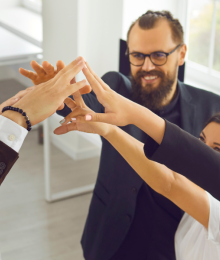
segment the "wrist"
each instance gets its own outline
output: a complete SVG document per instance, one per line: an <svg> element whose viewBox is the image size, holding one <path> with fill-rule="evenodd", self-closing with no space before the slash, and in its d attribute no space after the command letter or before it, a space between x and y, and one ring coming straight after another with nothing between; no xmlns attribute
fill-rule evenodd
<svg viewBox="0 0 220 260"><path fill-rule="evenodd" d="M19 113L15 111L8 110L4 112L3 111L2 115L7 118L13 121L19 125L25 128L25 129L27 128L27 124L25 119L24 116L23 116Z"/></svg>
<svg viewBox="0 0 220 260"><path fill-rule="evenodd" d="M128 113L128 117L130 122L128 123L134 125L138 127L139 121L140 123L140 117L142 105L141 107L139 104L132 102L132 106L131 109L129 109Z"/></svg>
<svg viewBox="0 0 220 260"><path fill-rule="evenodd" d="M109 141L114 135L117 129L117 126L113 125L107 124L108 126L107 130L102 134L102 137Z"/></svg>

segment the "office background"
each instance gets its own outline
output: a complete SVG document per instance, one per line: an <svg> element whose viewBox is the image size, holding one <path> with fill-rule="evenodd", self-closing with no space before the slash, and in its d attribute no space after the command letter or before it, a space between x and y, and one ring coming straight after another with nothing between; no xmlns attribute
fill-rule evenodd
<svg viewBox="0 0 220 260"><path fill-rule="evenodd" d="M40 62L47 60L55 66L57 60L61 59L67 64L80 55L86 59L96 73L100 76L109 71L119 71L119 39L126 40L127 31L131 23L148 10L169 10L182 23L185 33L185 41L188 46L188 51L185 67L185 82L197 87L220 93L220 0L214 0L69 0L0 0L0 103L20 90L32 85L31 81L21 76L18 71L19 67L31 69L30 62L33 58ZM79 133L71 133L61 137L55 137L51 131L58 125L59 119L58 115L53 115L50 119L44 122L44 144L42 144L42 125L36 127L28 136L21 150L19 160L2 185L0 189L0 253L3 260L19 259L46 260L56 260L83 259L80 244L81 235L85 221L98 168L101 145L100 138L96 136ZM83 75L79 73L78 80L82 79Z"/></svg>

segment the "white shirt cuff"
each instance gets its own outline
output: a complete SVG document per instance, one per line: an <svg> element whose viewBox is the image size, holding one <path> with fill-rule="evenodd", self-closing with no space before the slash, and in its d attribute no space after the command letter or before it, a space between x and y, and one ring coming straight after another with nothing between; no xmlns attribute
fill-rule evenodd
<svg viewBox="0 0 220 260"><path fill-rule="evenodd" d="M10 147L18 153L28 132L27 130L13 121L1 115L0 116L0 141L4 142L6 145Z"/></svg>

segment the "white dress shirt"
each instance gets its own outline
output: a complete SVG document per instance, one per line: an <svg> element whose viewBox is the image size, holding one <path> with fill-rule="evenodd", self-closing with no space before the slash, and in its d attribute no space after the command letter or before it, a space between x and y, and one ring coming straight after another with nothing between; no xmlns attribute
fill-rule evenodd
<svg viewBox="0 0 220 260"><path fill-rule="evenodd" d="M201 224L193 218L186 213L184 215L177 229L175 236L175 242L176 260L220 260L220 202L207 192L209 198L210 206L210 212L208 230Z"/></svg>
<svg viewBox="0 0 220 260"><path fill-rule="evenodd" d="M1 115L0 116L0 141L4 142L6 145L10 147L18 153L28 132L27 129L24 128L19 125L13 121Z"/></svg>

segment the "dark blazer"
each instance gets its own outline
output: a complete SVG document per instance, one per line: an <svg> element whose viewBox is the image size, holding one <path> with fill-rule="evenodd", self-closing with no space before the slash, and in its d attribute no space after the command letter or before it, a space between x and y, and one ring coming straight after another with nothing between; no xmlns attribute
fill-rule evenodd
<svg viewBox="0 0 220 260"><path fill-rule="evenodd" d="M108 260L114 255L121 245L127 234L131 225L132 220L135 214L136 201L137 195L143 183L143 181L115 149L111 146L109 142L102 138L103 143L97 180L93 194L85 227L81 242L83 249L85 259L90 260ZM183 129L197 137L198 137L205 123L215 112L220 111L220 97L212 93L189 86L178 81L180 91L181 125ZM114 72L109 72L101 78L114 90L125 97L131 100L131 83L129 79L120 73ZM154 195L150 198L151 208L155 208L155 212L160 212L157 216L157 222L166 225L164 218L168 218L173 219L169 216L172 212L164 216L166 208L168 213L174 207L180 211L180 209L158 193L152 191L148 193ZM160 229L155 225L155 229L152 235L150 248L155 251L153 254L156 260L161 259L168 259L157 252L158 246L161 248L165 246L158 242L159 237L167 235L162 234ZM96 112L104 112L104 108L97 100L96 95L93 93L83 96L84 101L90 108ZM135 138L144 143L148 136L142 131L133 125L129 125L121 128ZM65 116L71 111L66 106L59 114ZM150 217L145 221L155 222L154 218ZM173 251L172 259L176 258ZM199 173L196 178L200 179ZM134 237L134 244L136 241L136 237Z"/></svg>
<svg viewBox="0 0 220 260"><path fill-rule="evenodd" d="M201 141L190 134L184 131L177 126L167 121L166 122L166 128L162 143L158 148L153 154L149 156L149 147L147 142L144 148L146 156L150 159L157 162L165 165L174 171L179 173L183 175L213 195L216 199L220 200L220 153L206 145Z"/></svg>
<svg viewBox="0 0 220 260"><path fill-rule="evenodd" d="M4 143L0 141L0 186L1 184L12 167L18 158L18 153Z"/></svg>

